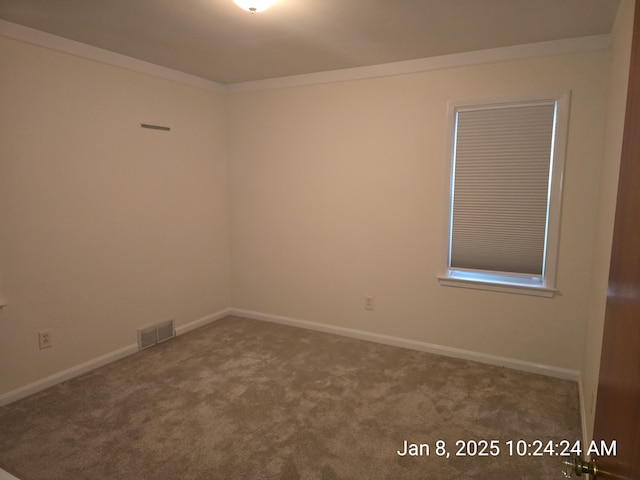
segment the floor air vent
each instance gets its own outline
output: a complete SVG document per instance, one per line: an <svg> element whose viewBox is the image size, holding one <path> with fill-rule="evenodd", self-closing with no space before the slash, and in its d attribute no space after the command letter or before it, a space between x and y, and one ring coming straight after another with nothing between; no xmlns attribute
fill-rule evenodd
<svg viewBox="0 0 640 480"><path fill-rule="evenodd" d="M138 340L139 350L145 349L172 338L175 336L175 330L173 320L168 320L170 321L163 322L138 330Z"/></svg>

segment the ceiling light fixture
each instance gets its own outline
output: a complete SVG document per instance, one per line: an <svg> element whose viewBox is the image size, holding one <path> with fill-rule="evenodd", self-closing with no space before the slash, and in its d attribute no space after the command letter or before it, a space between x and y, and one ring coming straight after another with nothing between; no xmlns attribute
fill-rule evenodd
<svg viewBox="0 0 640 480"><path fill-rule="evenodd" d="M239 7L250 12L252 14L263 11L270 7L274 2L276 0L233 0Z"/></svg>

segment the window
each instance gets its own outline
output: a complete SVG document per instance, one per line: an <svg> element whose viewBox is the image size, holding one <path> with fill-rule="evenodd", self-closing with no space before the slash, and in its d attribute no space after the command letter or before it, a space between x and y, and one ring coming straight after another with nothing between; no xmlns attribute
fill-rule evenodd
<svg viewBox="0 0 640 480"><path fill-rule="evenodd" d="M555 294L555 273L559 225L559 210L567 119L568 99L567 95L557 98L509 103L474 105L450 105L452 133L448 242L446 273L440 277L441 284L550 296Z"/></svg>

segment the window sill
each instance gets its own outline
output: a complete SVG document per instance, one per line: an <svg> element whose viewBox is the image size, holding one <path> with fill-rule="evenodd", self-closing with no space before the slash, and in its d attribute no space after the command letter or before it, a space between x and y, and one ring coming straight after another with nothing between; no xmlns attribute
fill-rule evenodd
<svg viewBox="0 0 640 480"><path fill-rule="evenodd" d="M526 295L553 298L557 293L557 289L548 288L535 285L529 285L510 283L493 282L485 280L478 280L464 279L445 276L439 276L438 278L440 285L445 286L467 288Z"/></svg>

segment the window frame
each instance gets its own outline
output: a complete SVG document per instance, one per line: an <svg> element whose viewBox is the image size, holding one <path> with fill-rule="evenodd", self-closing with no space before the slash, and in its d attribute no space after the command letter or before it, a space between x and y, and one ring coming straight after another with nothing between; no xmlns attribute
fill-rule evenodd
<svg viewBox="0 0 640 480"><path fill-rule="evenodd" d="M447 170L446 212L443 274L439 275L438 279L441 285L547 297L554 297L557 293L557 269L560 233L560 224L563 181L569 118L570 91L550 95L524 96L513 98L462 100L449 101L447 105L447 159L449 166ZM499 272L475 271L470 269L450 268L452 222L453 218L453 191L455 170L456 126L456 114L459 110L474 108L498 108L502 106L527 105L554 102L556 106L555 125L552 147L553 153L550 170L550 184L548 189L546 236L543 270L541 277Z"/></svg>

